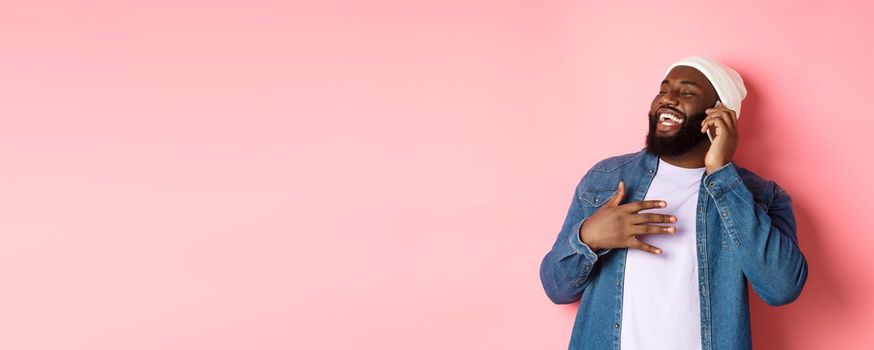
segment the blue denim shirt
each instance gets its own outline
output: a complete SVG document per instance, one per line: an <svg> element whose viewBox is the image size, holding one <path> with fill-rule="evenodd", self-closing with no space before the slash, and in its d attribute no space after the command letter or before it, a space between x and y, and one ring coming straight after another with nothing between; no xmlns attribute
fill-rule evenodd
<svg viewBox="0 0 874 350"><path fill-rule="evenodd" d="M751 341L747 282L767 304L775 306L790 303L799 296L807 277L807 264L796 240L796 225L789 195L775 183L730 163L710 174L703 174L697 207L696 230L702 349L750 349ZM612 196L622 179L626 184L626 196L623 203L643 200L657 171L658 157L643 150L635 153L609 158L599 162L583 176L577 187L564 223L552 248L543 259L540 270L541 282L549 298L558 305L580 301L568 349L620 349L620 340L626 249L606 249L594 252L580 240L578 233L583 222Z"/></svg>

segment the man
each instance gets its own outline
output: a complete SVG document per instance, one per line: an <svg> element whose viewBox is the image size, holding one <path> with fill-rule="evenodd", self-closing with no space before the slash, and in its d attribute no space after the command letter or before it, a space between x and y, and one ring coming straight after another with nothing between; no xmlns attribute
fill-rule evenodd
<svg viewBox="0 0 874 350"><path fill-rule="evenodd" d="M689 57L671 65L649 110L649 131L643 151L609 158L596 163L579 182L558 238L541 263L540 275L545 292L554 303L565 304L580 300L569 349L749 349L751 344L747 282L768 305L783 305L797 299L807 278L807 263L797 244L795 222L789 195L775 183L764 179L731 162L739 140L737 124L746 90L740 76L731 68L701 57Z"/></svg>

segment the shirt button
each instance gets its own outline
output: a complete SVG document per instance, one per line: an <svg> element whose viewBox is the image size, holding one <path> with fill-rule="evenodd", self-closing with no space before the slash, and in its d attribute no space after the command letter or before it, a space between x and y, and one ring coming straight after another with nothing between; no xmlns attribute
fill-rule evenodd
<svg viewBox="0 0 874 350"><path fill-rule="evenodd" d="M617 281L616 284L617 286L621 286L621 282L619 281Z"/></svg>
<svg viewBox="0 0 874 350"><path fill-rule="evenodd" d="M615 323L614 326L614 328L618 329L619 328L619 324L617 323Z"/></svg>
<svg viewBox="0 0 874 350"><path fill-rule="evenodd" d="M715 185L714 182L710 182L709 185L711 187L713 187Z"/></svg>
<svg viewBox="0 0 874 350"><path fill-rule="evenodd" d="M650 168L649 173L653 173L653 170L651 169Z"/></svg>
<svg viewBox="0 0 874 350"><path fill-rule="evenodd" d="M723 209L722 216L725 217L727 216L727 212L724 210Z"/></svg>

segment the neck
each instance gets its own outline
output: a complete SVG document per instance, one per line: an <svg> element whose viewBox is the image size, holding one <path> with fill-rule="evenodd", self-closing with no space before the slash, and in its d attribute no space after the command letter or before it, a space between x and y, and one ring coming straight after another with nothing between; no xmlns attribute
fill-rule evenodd
<svg viewBox="0 0 874 350"><path fill-rule="evenodd" d="M710 141L706 139L698 143L690 150L683 154L676 156L664 155L659 158L672 165L685 168L700 168L705 166L705 161L704 163L705 156L710 147Z"/></svg>

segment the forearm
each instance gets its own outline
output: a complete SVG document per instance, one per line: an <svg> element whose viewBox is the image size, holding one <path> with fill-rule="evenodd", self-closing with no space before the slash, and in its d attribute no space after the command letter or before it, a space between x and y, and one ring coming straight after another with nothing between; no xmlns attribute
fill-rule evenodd
<svg viewBox="0 0 874 350"><path fill-rule="evenodd" d="M593 212L584 209L580 200L581 191L585 188L587 176L584 176L577 185L563 224L556 240L552 247L542 260L540 268L540 275L542 284L547 295L554 303L561 304L569 303L579 300L585 287L589 281L590 274L600 255L606 254L609 250L601 250L596 253L580 239L580 228Z"/></svg>
<svg viewBox="0 0 874 350"><path fill-rule="evenodd" d="M579 229L584 219L568 227L564 227L553 247L546 255L541 263L540 272L541 281L548 297L556 304L564 304L573 302L579 299L589 279L589 275L598 257L587 245L580 241L579 234Z"/></svg>

